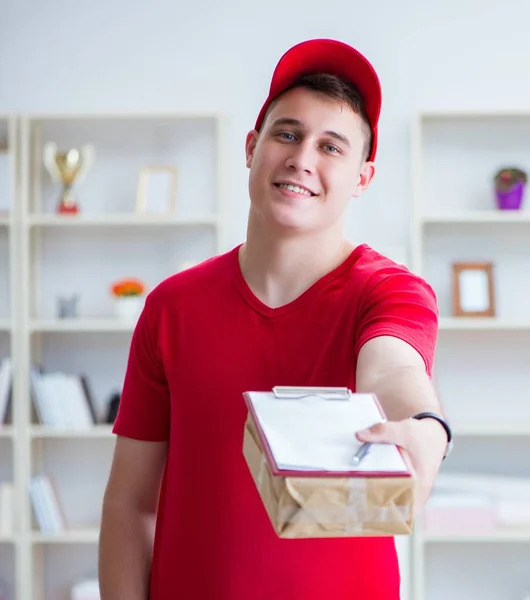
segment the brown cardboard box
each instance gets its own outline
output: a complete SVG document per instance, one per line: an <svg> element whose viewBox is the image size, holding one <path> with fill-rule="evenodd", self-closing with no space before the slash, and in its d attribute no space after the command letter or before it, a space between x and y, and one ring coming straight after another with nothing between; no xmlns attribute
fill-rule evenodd
<svg viewBox="0 0 530 600"><path fill-rule="evenodd" d="M414 474L410 477L336 477L277 476L273 474L261 448L255 424L250 413L245 424L243 450L246 461L272 524L280 538L304 538L405 535L412 533L414 496L416 481Z"/></svg>

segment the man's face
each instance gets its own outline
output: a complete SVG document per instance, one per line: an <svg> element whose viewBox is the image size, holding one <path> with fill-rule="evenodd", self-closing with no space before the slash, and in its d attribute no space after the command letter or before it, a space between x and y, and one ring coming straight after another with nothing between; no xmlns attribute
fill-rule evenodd
<svg viewBox="0 0 530 600"><path fill-rule="evenodd" d="M366 141L361 118L346 105L317 92L302 88L296 88L282 95L271 108L259 134L253 131L248 134L246 147L247 165L250 169L249 186L252 210L269 224L295 231L319 231L330 228L339 221L345 210L350 198L359 196L368 186L374 174L373 163L365 162L364 151Z"/></svg>

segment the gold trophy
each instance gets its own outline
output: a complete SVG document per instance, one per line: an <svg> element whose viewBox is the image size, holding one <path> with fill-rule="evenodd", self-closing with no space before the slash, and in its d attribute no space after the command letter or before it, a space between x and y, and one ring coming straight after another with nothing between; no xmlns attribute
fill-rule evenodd
<svg viewBox="0 0 530 600"><path fill-rule="evenodd" d="M62 183L63 187L58 206L57 212L63 214L77 214L79 211L79 205L72 189L74 182L80 182L84 177L94 162L95 151L93 145L86 145L79 149L73 148L63 152L59 152L56 142L48 142L44 145L43 156L44 164L53 181Z"/></svg>

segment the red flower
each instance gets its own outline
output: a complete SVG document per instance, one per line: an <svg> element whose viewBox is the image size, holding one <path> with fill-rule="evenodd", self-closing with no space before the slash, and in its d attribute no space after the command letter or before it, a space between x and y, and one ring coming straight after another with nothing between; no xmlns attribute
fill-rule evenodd
<svg viewBox="0 0 530 600"><path fill-rule="evenodd" d="M142 295L145 291L145 287L144 283L140 280L135 278L126 278L116 282L111 285L111 291L112 295L116 297L127 296L133 296Z"/></svg>

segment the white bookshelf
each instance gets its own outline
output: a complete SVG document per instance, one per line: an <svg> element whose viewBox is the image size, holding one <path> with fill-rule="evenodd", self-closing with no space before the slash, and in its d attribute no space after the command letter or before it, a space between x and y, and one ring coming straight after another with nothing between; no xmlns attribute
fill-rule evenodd
<svg viewBox="0 0 530 600"><path fill-rule="evenodd" d="M14 332L19 315L17 310L16 253L17 236L15 227L18 195L18 179L17 166L18 144L16 118L12 115L0 115L0 360L16 355L17 341ZM21 450L21 444L15 434L20 423L17 406L12 403L8 421L0 425L0 483L12 483L14 487L14 503L19 502L21 485L20 473L17 468ZM10 531L0 531L0 590L7 588L8 593L16 591L23 575L23 563L19 546L20 534L19 523L14 519Z"/></svg>
<svg viewBox="0 0 530 600"><path fill-rule="evenodd" d="M134 322L120 320L113 312L109 285L121 277L140 277L149 289L182 268L227 250L226 217L226 127L223 115L196 112L171 114L38 114L0 118L0 159L8 157L9 197L5 196L0 170L0 358L11 353L15 360L13 421L0 426L0 482L6 473L16 481L16 526L12 533L0 535L0 580L6 580L15 600L45 600L68 596L68 590L78 579L96 575L100 510L114 445L111 423L104 422L110 396L121 389ZM99 421L94 427L76 430L40 425L30 398L30 367L38 362L45 370L87 375ZM55 209L60 187L51 180L42 162L42 148L47 140L55 141L61 150L91 143L95 148L95 162L76 190L81 208L79 215L58 215ZM138 175L143 165L172 164L178 168L175 214L139 214L135 210ZM53 478L68 528L53 535L39 530L27 488L32 475L43 473ZM66 319L58 317L57 296L80 293L78 317ZM1 151L2 133L9 133L9 151ZM2 199L9 199L9 211L2 211ZM3 297L1 291L7 288L10 295Z"/></svg>
<svg viewBox="0 0 530 600"><path fill-rule="evenodd" d="M501 212L494 206L493 175L502 166L519 166L530 173L530 112L442 112L421 112L413 124L412 161L411 268L429 281L437 293L440 310L440 328L436 361L436 381L444 407L452 423L455 435L455 449L442 468L443 473L469 472L530 477L530 411L527 398L530 387L530 306L526 299L530 292L530 192L521 210ZM530 530L523 527L497 530L479 535L432 534L425 529L420 515L417 521L412 541L411 577L414 600L439 600L452 597L469 600L521 598L530 591ZM463 318L451 314L451 261L493 261L497 315L492 318ZM495 581L483 572L485 565L495 563Z"/></svg>

